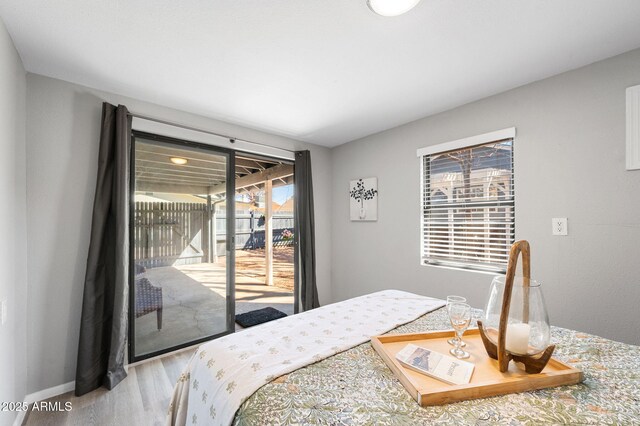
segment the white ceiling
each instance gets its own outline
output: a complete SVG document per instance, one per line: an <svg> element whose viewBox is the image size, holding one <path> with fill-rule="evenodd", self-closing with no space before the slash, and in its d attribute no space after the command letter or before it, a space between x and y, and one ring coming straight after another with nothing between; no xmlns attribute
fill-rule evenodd
<svg viewBox="0 0 640 426"><path fill-rule="evenodd" d="M322 145L333 146L639 47L640 43L640 0L424 0L406 15L387 19L373 14L361 0L0 0L0 14L13 38L28 71Z"/></svg>

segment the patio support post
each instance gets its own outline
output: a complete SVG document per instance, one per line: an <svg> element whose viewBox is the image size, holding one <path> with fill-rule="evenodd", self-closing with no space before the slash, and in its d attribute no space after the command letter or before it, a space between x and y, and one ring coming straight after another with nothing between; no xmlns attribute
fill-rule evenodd
<svg viewBox="0 0 640 426"><path fill-rule="evenodd" d="M203 223L202 228L203 232L202 237L202 250L204 254L202 261L207 263L211 263L211 197L209 194L207 197L207 205L205 209L204 216L202 220Z"/></svg>
<svg viewBox="0 0 640 426"><path fill-rule="evenodd" d="M210 231L212 243L211 243L212 263L216 263L218 261L217 248L217 226L216 207L218 202L213 203L211 211L211 224Z"/></svg>
<svg viewBox="0 0 640 426"><path fill-rule="evenodd" d="M273 239L272 216L272 180L268 178L265 182L265 284L270 286L273 285Z"/></svg>
<svg viewBox="0 0 640 426"><path fill-rule="evenodd" d="M212 204L211 195L207 195L207 228L206 226L207 234L206 233L205 238L207 249L207 254L206 252L207 257L206 261L209 263L213 263L213 256L214 258L213 250L215 250L214 246L212 243Z"/></svg>

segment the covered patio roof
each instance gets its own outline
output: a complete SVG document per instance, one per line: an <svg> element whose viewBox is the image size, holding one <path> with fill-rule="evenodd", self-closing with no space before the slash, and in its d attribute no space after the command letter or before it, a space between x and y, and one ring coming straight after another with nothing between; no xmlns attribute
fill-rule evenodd
<svg viewBox="0 0 640 426"><path fill-rule="evenodd" d="M177 147L152 141L137 139L135 146L136 192L156 192L219 196L223 195L226 190L226 157L215 153L186 147ZM264 181L271 180L274 187L285 185L293 183L293 165L289 162L268 158L241 155L236 155L235 163L236 191L264 190ZM180 159L187 161L183 164L176 164L171 159Z"/></svg>
<svg viewBox="0 0 640 426"><path fill-rule="evenodd" d="M226 186L227 178L227 157L216 152L185 145L176 145L136 137L134 158L135 162L135 190L138 194L151 196L155 193L174 194L184 194L206 198L207 214L206 236L204 242L210 262L217 259L216 205L228 198ZM235 192L245 191L249 192L257 190L264 191L265 197L264 215L265 219L265 284L273 286L273 229L272 225L273 207L272 196L274 187L293 184L294 167L291 162L271 158L235 153Z"/></svg>

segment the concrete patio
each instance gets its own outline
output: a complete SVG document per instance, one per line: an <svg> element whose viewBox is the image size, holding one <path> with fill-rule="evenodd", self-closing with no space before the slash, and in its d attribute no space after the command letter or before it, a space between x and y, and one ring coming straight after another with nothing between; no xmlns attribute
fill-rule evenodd
<svg viewBox="0 0 640 426"><path fill-rule="evenodd" d="M186 343L205 337L221 333L226 329L226 268L222 257L218 263L203 263L188 265L149 268L145 273L150 282L163 289L163 326L161 330L157 329L155 312L135 319L135 351L138 356ZM293 266L284 250L278 255L274 256L274 280L279 286L274 285L270 286L265 285L264 259L257 250L253 253L238 251L236 266L236 315L265 307L272 307L289 315L293 314L293 292L286 287L292 288L293 278ZM281 248L276 248L274 252L279 253ZM292 284L286 283L289 276ZM236 323L236 329L241 329Z"/></svg>

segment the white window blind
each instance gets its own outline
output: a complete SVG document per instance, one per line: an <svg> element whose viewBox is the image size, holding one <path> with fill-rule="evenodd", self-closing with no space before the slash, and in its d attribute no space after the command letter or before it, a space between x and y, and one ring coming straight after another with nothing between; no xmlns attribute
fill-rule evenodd
<svg viewBox="0 0 640 426"><path fill-rule="evenodd" d="M418 151L422 164L422 263L493 272L506 272L510 247L515 238L515 207L513 153L513 136L444 152L426 153L426 149ZM492 137L506 135L496 132ZM515 135L514 130L507 135ZM477 138L469 138L476 142Z"/></svg>

